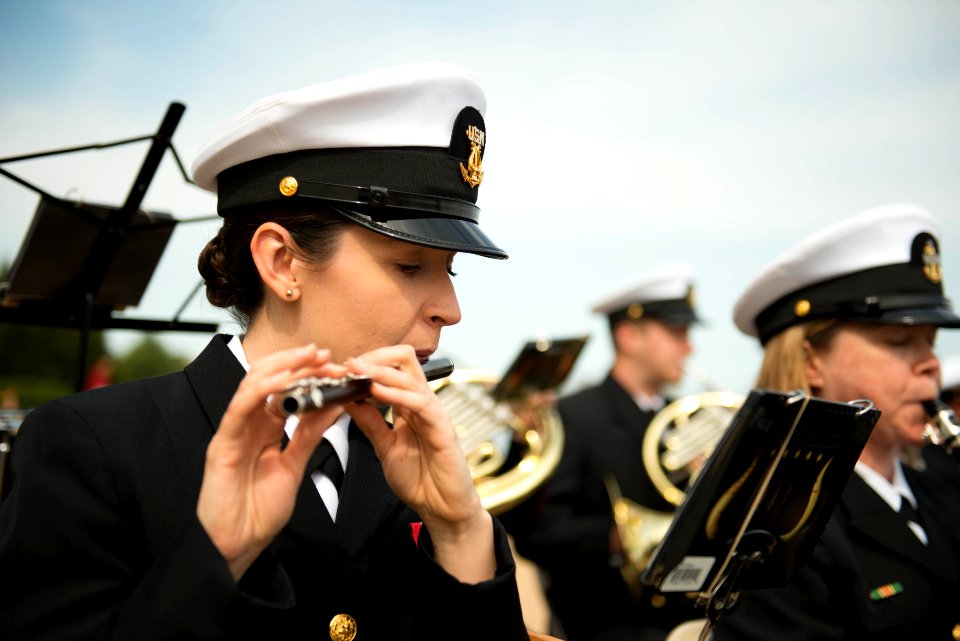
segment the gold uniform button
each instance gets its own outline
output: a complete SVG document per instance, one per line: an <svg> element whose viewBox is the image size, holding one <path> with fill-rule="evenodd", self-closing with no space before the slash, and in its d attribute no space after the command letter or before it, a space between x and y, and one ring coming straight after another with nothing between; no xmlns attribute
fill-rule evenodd
<svg viewBox="0 0 960 641"><path fill-rule="evenodd" d="M956 641L960 641L960 624L956 624L958 625L955 625L952 631L952 635L954 640Z"/></svg>
<svg viewBox="0 0 960 641"><path fill-rule="evenodd" d="M666 604L666 597L660 594L651 595L650 600L651 604L654 608L659 609L663 608Z"/></svg>
<svg viewBox="0 0 960 641"><path fill-rule="evenodd" d="M331 641L353 641L357 633L357 624L355 619L351 616L347 614L337 614L332 619L329 626L329 633Z"/></svg>
<svg viewBox="0 0 960 641"><path fill-rule="evenodd" d="M297 179L291 176L286 176L279 182L279 190L282 195L288 197L295 195L297 193L299 185Z"/></svg>

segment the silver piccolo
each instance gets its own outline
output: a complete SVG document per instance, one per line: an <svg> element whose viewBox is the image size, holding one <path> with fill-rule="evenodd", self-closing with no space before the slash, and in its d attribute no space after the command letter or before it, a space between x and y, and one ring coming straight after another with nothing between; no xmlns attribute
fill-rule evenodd
<svg viewBox="0 0 960 641"><path fill-rule="evenodd" d="M283 415L287 416L321 408L330 405L362 400L370 395L371 380L368 376L348 375L342 377L314 377L299 379L286 388L280 398L280 410ZM454 369L454 364L449 358L442 357L429 360L421 366L428 382L451 375Z"/></svg>

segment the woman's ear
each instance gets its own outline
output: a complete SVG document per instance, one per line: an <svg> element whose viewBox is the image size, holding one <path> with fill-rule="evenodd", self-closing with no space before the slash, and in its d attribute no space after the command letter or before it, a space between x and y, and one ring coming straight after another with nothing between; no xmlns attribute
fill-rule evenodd
<svg viewBox="0 0 960 641"><path fill-rule="evenodd" d="M273 222L268 222L261 225L253 234L250 245L250 249L254 263L267 290L282 301L292 301L299 299L300 291L295 266L295 257L288 247L293 245L293 239L285 228Z"/></svg>
<svg viewBox="0 0 960 641"><path fill-rule="evenodd" d="M802 348L805 374L806 379L811 391L815 394L824 387L823 363L822 356L814 349L808 340L804 340Z"/></svg>

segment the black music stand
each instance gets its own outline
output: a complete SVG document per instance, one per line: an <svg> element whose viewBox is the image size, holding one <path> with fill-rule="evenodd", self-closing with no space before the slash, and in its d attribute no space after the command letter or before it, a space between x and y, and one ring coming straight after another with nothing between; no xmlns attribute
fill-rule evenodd
<svg viewBox="0 0 960 641"><path fill-rule="evenodd" d="M712 625L736 606L742 590L784 586L812 554L880 414L868 400L839 403L809 397L800 392L788 394L753 389L707 460L677 511L663 540L639 578L662 592L698 593L697 606L704 607L708 622L700 639L704 638Z"/></svg>
<svg viewBox="0 0 960 641"><path fill-rule="evenodd" d="M197 289L192 291L171 320L152 320L117 317L113 313L139 303L176 224L210 219L203 217L180 222L168 214L142 211L140 205L166 150L170 150L185 180L192 184L171 143L171 137L185 109L181 103L171 103L156 134L108 143L83 146L0 159L0 164L92 149L100 149L147 140L153 141L124 205L118 207L77 202L58 198L0 167L1 174L39 194L41 199L26 237L6 281L0 284L0 322L80 329L80 345L75 388L81 389L86 368L89 335L92 330L114 329L165 330L215 332L217 323L181 322L178 317Z"/></svg>
<svg viewBox="0 0 960 641"><path fill-rule="evenodd" d="M527 342L523 347L491 393L496 401L511 401L521 399L535 392L557 389L563 381L567 378L589 337L580 337L556 339L540 339Z"/></svg>

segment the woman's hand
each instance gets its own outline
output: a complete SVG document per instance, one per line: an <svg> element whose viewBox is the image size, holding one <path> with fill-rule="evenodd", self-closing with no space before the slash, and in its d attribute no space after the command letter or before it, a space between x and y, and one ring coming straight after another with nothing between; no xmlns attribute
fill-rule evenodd
<svg viewBox="0 0 960 641"><path fill-rule="evenodd" d="M349 404L346 409L373 444L392 490L423 518L434 545L435 558L445 569L461 581L473 583L492 578L495 571L492 520L481 504L462 450L449 417L426 380L414 350L409 346L394 346L375 350L346 363L351 372L372 378L371 395L380 403L392 406L394 421L390 430L376 407L368 403Z"/></svg>
<svg viewBox="0 0 960 641"><path fill-rule="evenodd" d="M234 395L207 450L204 474L197 507L198 518L213 542L227 561L234 578L238 580L263 550L290 519L307 462L325 431L342 411L342 406L333 406L305 414L288 446L281 451L285 420L276 407L276 395L297 378L313 376L342 376L346 371L343 367L329 363L330 352L311 346L274 353L254 362Z"/></svg>

